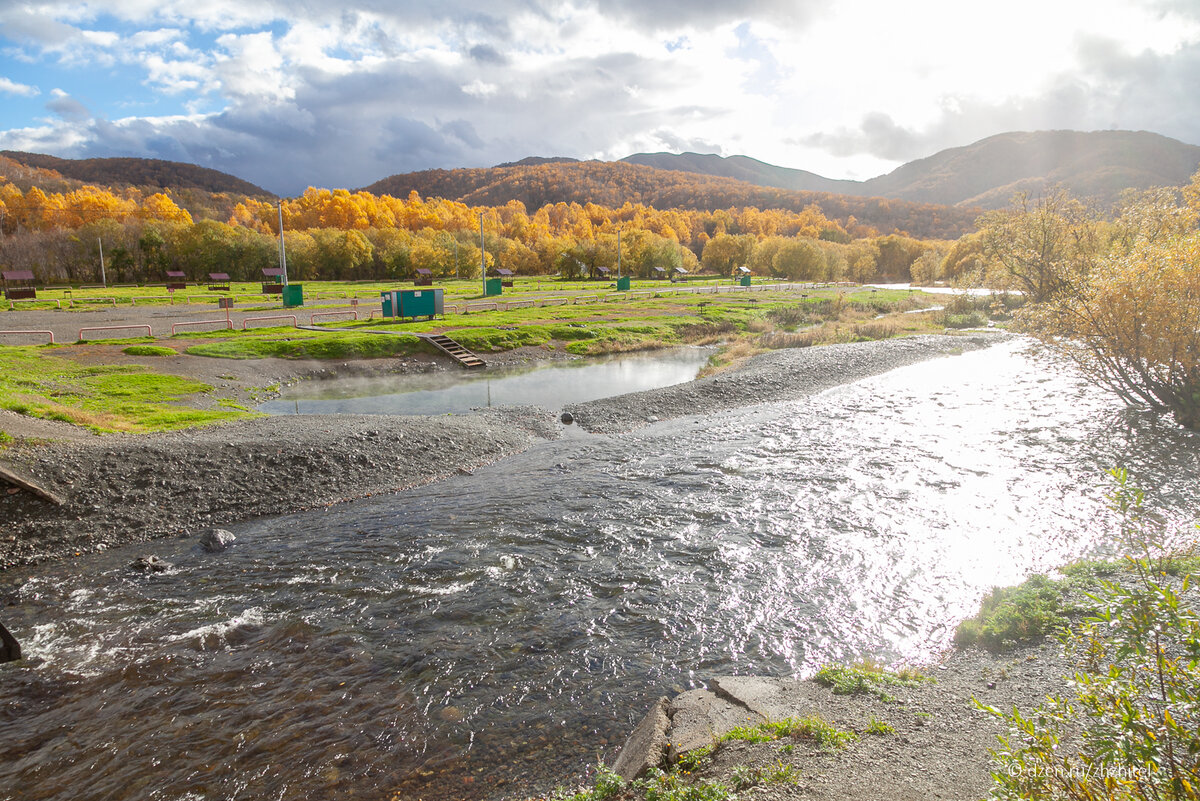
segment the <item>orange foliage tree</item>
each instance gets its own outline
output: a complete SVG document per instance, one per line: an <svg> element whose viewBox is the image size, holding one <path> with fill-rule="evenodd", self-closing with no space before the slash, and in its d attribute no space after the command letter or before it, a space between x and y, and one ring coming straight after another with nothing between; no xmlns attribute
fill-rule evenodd
<svg viewBox="0 0 1200 801"><path fill-rule="evenodd" d="M1087 374L1128 401L1171 413L1185 428L1200 429L1200 234L1195 230L1198 208L1164 204L1160 191L1134 199L1116 223L1116 234L1105 251L1089 262L1089 269L1056 274L1057 291L1024 308L1019 318L1025 329L1073 358ZM1192 185L1200 184L1199 172Z"/></svg>

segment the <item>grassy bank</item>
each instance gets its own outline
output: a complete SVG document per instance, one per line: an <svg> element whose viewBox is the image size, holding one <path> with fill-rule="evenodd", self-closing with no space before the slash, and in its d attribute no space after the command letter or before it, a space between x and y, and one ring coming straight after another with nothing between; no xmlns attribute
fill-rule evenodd
<svg viewBox="0 0 1200 801"><path fill-rule="evenodd" d="M534 347L580 355L599 355L687 344L723 343L729 355L719 357L724 363L760 350L866 340L943 330L935 316L901 314L933 303L926 295L895 290L815 288L805 292L764 291L751 294L703 294L616 300L584 305L553 305L447 314L436 320L402 321L361 320L332 323L325 327L340 330L319 347L309 341L316 335L291 329L263 329L247 332L220 331L186 336L207 341L189 348L189 354L230 358L259 358L267 356L290 358L365 358L414 352L420 349L415 337L381 338L368 347L371 335L445 333L472 351L484 354Z"/></svg>
<svg viewBox="0 0 1200 801"><path fill-rule="evenodd" d="M360 320L328 323L319 331L287 327L186 333L155 340L108 340L73 344L69 357L50 345L0 348L0 408L36 417L65 421L100 431L155 431L212 423L244 415L247 411L228 398L218 410L189 409L188 405L214 406L211 384L154 373L153 359L183 353L186 358L328 360L346 361L402 357L436 352L416 335L445 332L469 349L484 355L526 347L582 355L599 355L687 344L721 344L712 366L714 370L766 349L870 340L943 330L939 312L910 313L937 302L933 297L914 291L835 287L810 287L730 293L665 294L671 286L660 282L639 282L665 292L630 297L598 282L564 282L548 279L522 279L502 297L551 298L554 303L447 314L436 320ZM319 295L371 295L390 285L321 284ZM105 349L117 344L130 344L123 354L143 359L146 366L105 364ZM479 291L475 282L452 282L446 291L466 297ZM569 302L576 294L609 291L609 299L578 304ZM124 288L130 301L152 288ZM189 375L186 364L172 372ZM194 402L207 394L207 403Z"/></svg>
<svg viewBox="0 0 1200 801"><path fill-rule="evenodd" d="M240 305L279 305L279 294L263 294L261 282L229 282L229 290L213 290L206 284L191 283L185 289L167 290L164 284L130 285L126 284L53 286L38 289L36 301L22 301L16 307L49 309L94 308L96 304L139 305L168 305L180 303L214 303L219 297L232 297ZM335 301L355 298L377 300L381 291L412 288L412 280L356 281L309 281L293 279L292 283L301 285L306 301ZM512 287L504 287L502 297L523 299L553 293L565 294L569 296L610 292L616 290L613 281L562 280L554 276L523 276L515 279ZM483 297L481 281L477 279L438 280L436 287L444 291L447 302L459 302ZM715 276L697 276L679 286L704 287L732 284L729 279ZM632 291L669 289L675 286L666 280L632 280ZM6 302L0 306L0 311L9 309Z"/></svg>
<svg viewBox="0 0 1200 801"><path fill-rule="evenodd" d="M240 410L202 410L176 404L186 396L213 391L209 384L175 376L156 373L140 365L109 365L87 366L54 355L51 348L0 347L0 408L21 414L83 426L98 432L142 432L168 430L208 424L245 415Z"/></svg>

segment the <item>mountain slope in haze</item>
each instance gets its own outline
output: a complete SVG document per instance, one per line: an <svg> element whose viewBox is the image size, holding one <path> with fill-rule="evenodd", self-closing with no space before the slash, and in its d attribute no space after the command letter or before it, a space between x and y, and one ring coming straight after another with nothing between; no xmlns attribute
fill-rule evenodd
<svg viewBox="0 0 1200 801"><path fill-rule="evenodd" d="M197 190L213 193L227 193L260 197L275 197L271 193L249 182L220 171L187 163L154 159L124 158L65 159L47 155L13 151L0 151L0 155L31 167L52 170L67 178L103 186L128 185L160 189Z"/></svg>
<svg viewBox="0 0 1200 801"><path fill-rule="evenodd" d="M636 154L623 160L668 169L739 178L763 186L895 198L933 204L1000 208L1008 205L1016 191L1038 194L1058 183L1080 198L1090 198L1104 209L1118 202L1122 190L1185 185L1200 166L1200 147L1145 131L1041 131L998 134L963 147L947 149L929 157L907 163L890 173L865 181L836 181L805 171L779 167L741 156L726 157L691 153L675 154Z"/></svg>
<svg viewBox="0 0 1200 801"><path fill-rule="evenodd" d="M531 210L553 203L592 203L617 209L627 202L656 208L712 211L736 207L779 208L798 212L815 203L827 218L838 221L849 230L872 228L882 233L905 232L915 237L954 239L972 230L979 210L818 192L805 192L760 186L732 178L661 169L623 162L553 162L517 166L424 171L390 176L364 188L369 193L403 198L414 192L423 197L439 197L474 205L500 206L517 199Z"/></svg>
<svg viewBox="0 0 1200 801"><path fill-rule="evenodd" d="M626 163L637 164L670 170L677 170L737 179L758 185L800 191L812 191L842 194L862 195L860 181L830 179L808 171L775 166L746 156L722 156L689 152L678 154L660 152L634 154L620 160Z"/></svg>
<svg viewBox="0 0 1200 801"><path fill-rule="evenodd" d="M1145 131L1045 131L1008 133L989 137L967 146L945 150L927 158L907 163L888 174L863 183L867 193L925 202L975 205L991 208L1005 207L1018 190L1037 194L1058 183L1080 198L1090 198L1105 208L1116 203L1122 190L1185 185L1200 166L1200 147Z"/></svg>

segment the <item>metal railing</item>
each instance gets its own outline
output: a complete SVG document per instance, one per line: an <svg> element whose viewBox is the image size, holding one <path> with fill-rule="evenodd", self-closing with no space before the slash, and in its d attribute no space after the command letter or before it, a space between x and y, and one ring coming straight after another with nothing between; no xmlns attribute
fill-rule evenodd
<svg viewBox="0 0 1200 801"><path fill-rule="evenodd" d="M249 317L242 320L242 330L247 330L247 323L254 321L263 321L270 320L291 319L293 327L298 326L297 318L296 315L275 315L271 316Z"/></svg>
<svg viewBox="0 0 1200 801"><path fill-rule="evenodd" d="M27 330L21 331L13 330L11 331L0 331L0 335L47 335L49 338L49 344L56 344L54 333L48 330Z"/></svg>
<svg viewBox="0 0 1200 801"><path fill-rule="evenodd" d="M172 324L171 334L174 336L178 328L183 327L216 324L225 326L228 329L233 329L233 325L230 319L217 319L215 320L189 321Z"/></svg>
<svg viewBox="0 0 1200 801"><path fill-rule="evenodd" d="M152 330L150 325L134 324L136 325L123 325L105 326L87 327L79 329L78 340L83 342L84 338L84 332L125 330L136 329L144 329L147 337L153 337Z"/></svg>

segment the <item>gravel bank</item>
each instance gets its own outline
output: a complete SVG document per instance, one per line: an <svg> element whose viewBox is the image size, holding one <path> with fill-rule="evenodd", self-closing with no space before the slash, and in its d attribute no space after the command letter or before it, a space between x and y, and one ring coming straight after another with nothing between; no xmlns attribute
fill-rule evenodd
<svg viewBox="0 0 1200 801"><path fill-rule="evenodd" d="M55 506L22 492L0 494L0 566L7 567L168 536L187 536L207 527L263 516L283 514L415 486L519 452L538 438L554 437L555 427L548 412L516 408L445 417L321 416L278 416L183 432L140 436L109 436L40 445L25 444L9 450L6 461L65 499L63 506Z"/></svg>
<svg viewBox="0 0 1200 801"><path fill-rule="evenodd" d="M69 427L0 413L0 428L19 437L16 445L5 450L1 462L65 499L58 507L20 491L0 492L0 569L162 537L193 535L200 529L268 515L284 514L419 485L520 452L536 440L557 438L562 430L552 411L531 407L483 410L466 415L424 417L324 415L272 417L168 434L91 436ZM757 356L735 370L685 384L577 405L570 409L583 429L595 432L623 432L653 420L714 412L760 402L791 399L926 359L986 347L1005 335L923 336L923 337L773 352Z"/></svg>
<svg viewBox="0 0 1200 801"><path fill-rule="evenodd" d="M684 384L570 406L564 409L573 415L576 423L586 430L599 433L625 432L650 422L690 415L707 414L758 403L790 400L932 358L985 348L1012 336L998 332L961 335L928 335L889 340L801 349L779 350L761 354L728 371Z"/></svg>
<svg viewBox="0 0 1200 801"><path fill-rule="evenodd" d="M738 774L782 768L791 768L796 781L760 784L739 797L780 801L874 801L884 798L899 801L984 798L992 788L990 749L998 747L997 735L1004 731L1004 722L977 707L975 701L1004 710L1032 710L1050 693L1066 692L1064 677L1074 670L1053 639L997 655L974 648L949 651L940 662L924 669L934 681L913 687L889 687L894 700L884 700L873 694L839 695L811 680L795 680L794 697L801 699L796 717L816 715L843 731L855 731L856 739L835 752L800 738L761 743L734 741L722 743L710 760L686 778L687 782L713 781L736 787ZM873 721L890 727L892 731L868 732ZM641 799L639 794L623 793L618 801Z"/></svg>

